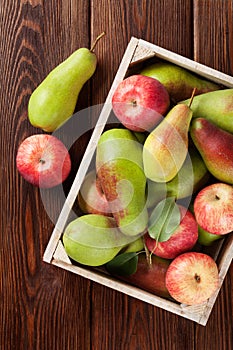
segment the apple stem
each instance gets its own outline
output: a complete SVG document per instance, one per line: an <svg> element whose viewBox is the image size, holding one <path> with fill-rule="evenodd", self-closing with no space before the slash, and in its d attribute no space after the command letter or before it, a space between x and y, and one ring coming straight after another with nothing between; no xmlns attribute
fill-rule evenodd
<svg viewBox="0 0 233 350"><path fill-rule="evenodd" d="M192 104L194 98L197 88L195 87L192 92L192 93L188 107L190 108Z"/></svg>
<svg viewBox="0 0 233 350"><path fill-rule="evenodd" d="M41 159L39 159L39 163L44 164L45 164L45 160Z"/></svg>
<svg viewBox="0 0 233 350"><path fill-rule="evenodd" d="M107 33L103 32L98 36L97 37L91 47L90 52L94 52L94 50L98 42L98 41Z"/></svg>

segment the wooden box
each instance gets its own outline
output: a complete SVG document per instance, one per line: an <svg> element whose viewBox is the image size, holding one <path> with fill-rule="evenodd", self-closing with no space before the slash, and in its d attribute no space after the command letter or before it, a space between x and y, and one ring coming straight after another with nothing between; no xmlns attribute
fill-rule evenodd
<svg viewBox="0 0 233 350"><path fill-rule="evenodd" d="M111 98L119 82L123 80L125 76L149 60L156 58L169 61L185 68L221 85L231 88L233 87L233 78L227 75L169 51L157 46L143 40L132 37L129 43L122 60L105 103L103 107L78 170L54 229L44 254L43 261L50 263L111 288L181 316L194 321L202 325L206 325L220 288L210 299L201 305L191 306L184 305L167 300L118 280L104 272L98 268L89 268L84 266L72 264L64 249L62 242L62 237L63 231L67 224L70 212L74 203L95 151L97 143L111 112ZM214 250L209 252L217 262L221 284L223 281L231 262L233 254L233 235L231 234L215 246Z"/></svg>

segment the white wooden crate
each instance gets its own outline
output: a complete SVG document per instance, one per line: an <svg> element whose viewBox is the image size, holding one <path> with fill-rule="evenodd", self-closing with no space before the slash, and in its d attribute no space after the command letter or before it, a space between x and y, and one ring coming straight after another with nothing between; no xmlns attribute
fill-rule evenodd
<svg viewBox="0 0 233 350"><path fill-rule="evenodd" d="M112 96L117 86L134 67L141 64L145 61L154 57L168 61L183 67L223 86L233 88L233 77L227 75L218 71L157 46L143 40L132 37L128 45L104 105L102 109L98 120L72 185L46 248L43 258L44 261L60 267L64 269L136 298L196 322L202 325L206 325L225 276L231 263L233 255L233 234L228 235L225 239L220 241L214 252L214 257L218 265L219 270L220 284L219 288L214 295L203 304L195 306L189 306L180 304L170 301L118 280L100 269L94 269L79 265L72 264L64 249L62 242L62 235L67 223L67 221L83 181L96 149L97 143L111 112L111 104Z"/></svg>

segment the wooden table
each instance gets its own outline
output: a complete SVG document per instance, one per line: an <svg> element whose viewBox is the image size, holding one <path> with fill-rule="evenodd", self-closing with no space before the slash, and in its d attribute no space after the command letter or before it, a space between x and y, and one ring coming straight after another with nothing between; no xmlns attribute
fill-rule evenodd
<svg viewBox="0 0 233 350"><path fill-rule="evenodd" d="M233 294L232 290L233 270L231 266L206 327L200 326L192 322L65 271L42 262L42 257L54 225L47 214L39 190L23 180L16 170L15 159L18 146L24 138L41 131L31 126L27 117L27 105L31 93L49 71L79 47L89 47L94 38L104 30L107 34L96 49L99 64L95 76L84 86L76 110L104 102L128 42L131 36L141 38L207 65L233 76L233 0L158 0L152 1L62 0L6 0L0 4L1 38L0 42L1 58L1 100L1 182L1 199L0 203L1 219L0 268L1 272L0 293L0 326L0 348L6 350L58 350L63 349L100 350L197 349L215 349L228 350L233 348ZM51 209L56 214L60 209L59 200L54 200ZM89 119L90 128L96 121Z"/></svg>

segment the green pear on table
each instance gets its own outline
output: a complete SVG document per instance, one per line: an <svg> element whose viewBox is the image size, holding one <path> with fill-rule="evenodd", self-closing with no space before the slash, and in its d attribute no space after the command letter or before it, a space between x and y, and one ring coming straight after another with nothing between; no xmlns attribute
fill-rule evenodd
<svg viewBox="0 0 233 350"><path fill-rule="evenodd" d="M219 127L229 132L233 133L233 89L225 89L221 90L207 93L194 97L192 103L193 118L203 118L207 119L215 124ZM186 101L179 102L188 105L191 100L184 100Z"/></svg>
<svg viewBox="0 0 233 350"><path fill-rule="evenodd" d="M96 162L97 175L104 193L109 204L112 214L116 221L119 228L125 235L134 236L139 234L145 231L148 223L148 214L146 206L146 178L143 170L142 159L142 146L131 131L126 129L119 129L115 128L104 132L101 136L97 145Z"/></svg>
<svg viewBox="0 0 233 350"><path fill-rule="evenodd" d="M190 134L193 141L196 147L201 155L204 162L207 168L212 175L219 180L226 183L233 184L233 134L230 133L220 128L211 122L204 118L197 118L192 121L190 129Z"/></svg>
<svg viewBox="0 0 233 350"><path fill-rule="evenodd" d="M169 112L156 128L151 132L144 143L143 152L143 161L145 174L148 179L157 182L167 182L173 179L177 174L185 161L188 151L188 133L193 111L187 105L175 105Z"/></svg>
<svg viewBox="0 0 233 350"><path fill-rule="evenodd" d="M95 71L97 63L97 58L94 52L95 43L105 34L103 32L96 40L91 49L81 48L72 53L67 59L53 69L34 91L30 97L28 107L28 115L30 123L34 126L42 129L47 132L53 132L68 120L74 113L79 94L84 84L88 81Z"/></svg>
<svg viewBox="0 0 233 350"><path fill-rule="evenodd" d="M220 87L216 84L212 82L208 81L186 69L174 64L167 62L157 62L145 68L139 73L156 79L160 81L166 88L170 96L174 102L178 102L182 100L190 97L194 88L196 88L196 95L212 91L218 90Z"/></svg>
<svg viewBox="0 0 233 350"><path fill-rule="evenodd" d="M67 254L75 261L84 265L93 266L99 266L104 264L113 259L120 251L123 247L129 244L129 239L124 235L120 231L116 226L114 218L105 216L98 214L86 214L70 222L65 229L63 236L63 243Z"/></svg>
<svg viewBox="0 0 233 350"><path fill-rule="evenodd" d="M170 181L166 183L162 183L150 181L148 181L148 189L147 204L149 208L155 205L161 200L166 197L174 197L177 199L182 199L190 196L202 188L206 184L209 179L210 175L206 167L204 162L198 152L194 147L190 147L189 152L181 168L175 177Z"/></svg>

